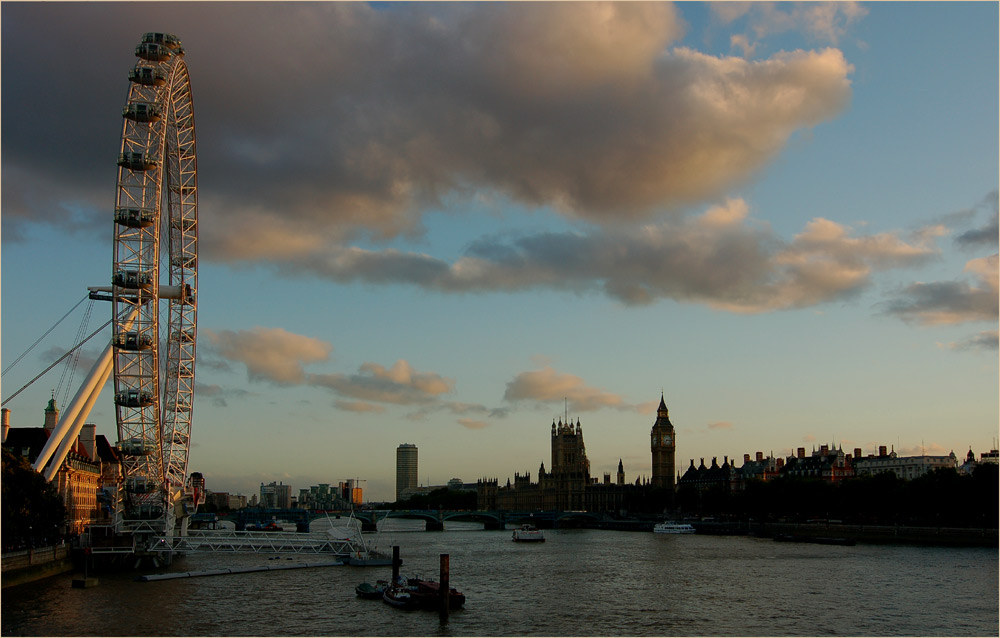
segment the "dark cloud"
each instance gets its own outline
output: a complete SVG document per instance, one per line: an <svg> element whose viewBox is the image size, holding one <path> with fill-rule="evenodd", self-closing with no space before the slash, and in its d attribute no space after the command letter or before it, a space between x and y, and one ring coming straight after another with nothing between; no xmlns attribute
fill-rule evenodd
<svg viewBox="0 0 1000 638"><path fill-rule="evenodd" d="M994 190L981 203L979 208L987 208L989 212L989 217L983 226L965 232L957 236L955 241L960 246L966 248L997 247L1000 236L1000 226L998 226L998 191Z"/></svg>
<svg viewBox="0 0 1000 638"><path fill-rule="evenodd" d="M837 115L850 100L849 66L838 50L784 52L762 61L710 57L685 48L670 48L681 34L681 21L668 3L403 3L384 10L357 3L198 3L4 3L2 8L3 168L6 179L3 197L5 237L17 238L24 223L64 224L71 213L77 226L107 225L132 50L142 32L153 29L176 32L184 40L197 106L202 255L210 259L279 258L343 241L360 232L380 237L419 232L421 214L447 194L484 189L528 205L542 205L596 222L638 218L712 197L753 176L782 149L794 131L819 124ZM66 56L65 43L79 43L86 32L86 54ZM622 296L642 296L643 290L623 290Z"/></svg>
<svg viewBox="0 0 1000 638"><path fill-rule="evenodd" d="M998 256L994 256L972 260L966 264L965 270L973 274L978 280L974 285L964 281L917 282L908 286L882 305L884 312L910 322L927 325L953 324L980 321L996 321L998 317Z"/></svg>
<svg viewBox="0 0 1000 638"><path fill-rule="evenodd" d="M353 247L337 248L279 263L282 271L307 273L340 282L406 283L441 292L517 291L539 289L599 292L627 304L647 304L663 299L698 302L735 312L757 312L809 306L856 294L868 286L876 272L921 263L937 253L932 243L938 232L918 232L906 239L894 233L859 236L846 227L824 219L814 219L791 241L781 239L766 227L747 219L747 205L741 200L731 200L694 218L615 230L596 228L580 233L548 233L526 236L484 237L472 243L464 255L452 264L424 255L394 251L371 251Z"/></svg>
<svg viewBox="0 0 1000 638"><path fill-rule="evenodd" d="M960 351L977 350L996 351L1000 346L1000 333L996 330L981 332L956 343L948 344L951 349Z"/></svg>

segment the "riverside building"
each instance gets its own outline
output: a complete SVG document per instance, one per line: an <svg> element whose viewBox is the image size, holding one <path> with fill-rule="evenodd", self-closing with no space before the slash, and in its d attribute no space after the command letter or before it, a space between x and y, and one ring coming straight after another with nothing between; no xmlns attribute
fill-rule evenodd
<svg viewBox="0 0 1000 638"><path fill-rule="evenodd" d="M671 499L674 488L674 457L676 446L674 427L670 422L663 396L651 432L651 446L653 481L636 480L634 484L626 484L624 467L620 459L614 483L610 473L605 473L602 481L590 475L590 462L587 456L581 422L553 420L550 433L550 469L546 471L544 462L539 466L537 482L532 482L530 473L515 473L514 480L501 487L497 479L480 479L477 484L477 507L481 510L537 510L615 512L644 506L648 501L648 496L655 491L665 492Z"/></svg>
<svg viewBox="0 0 1000 638"><path fill-rule="evenodd" d="M88 525L106 522L111 512L108 506L121 478L121 469L116 450L103 435L96 435L96 425L85 423L52 481L66 508L66 533L72 535L81 534ZM21 456L33 463L41 452L58 423L59 411L54 396L45 407L44 427L10 427L10 409L2 409L2 444L16 455Z"/></svg>
<svg viewBox="0 0 1000 638"><path fill-rule="evenodd" d="M396 457L396 501L399 501L403 495L404 490L415 488L418 486L418 450L416 445L405 443L397 446Z"/></svg>

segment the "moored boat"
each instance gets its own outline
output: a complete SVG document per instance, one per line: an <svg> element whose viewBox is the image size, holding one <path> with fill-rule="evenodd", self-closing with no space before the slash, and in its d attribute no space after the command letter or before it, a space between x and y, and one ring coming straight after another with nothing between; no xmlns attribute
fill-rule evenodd
<svg viewBox="0 0 1000 638"><path fill-rule="evenodd" d="M692 525L672 522L662 522L655 525L653 529L654 533L675 534L692 534L696 533L696 529Z"/></svg>
<svg viewBox="0 0 1000 638"><path fill-rule="evenodd" d="M374 585L370 583L362 583L356 586L355 589L357 596L366 599L378 599L382 598L385 591L388 587L388 581L382 580L378 580Z"/></svg>
<svg viewBox="0 0 1000 638"><path fill-rule="evenodd" d="M525 524L513 531L512 540L516 542L544 542L545 540L544 536L540 530L529 524Z"/></svg>
<svg viewBox="0 0 1000 638"><path fill-rule="evenodd" d="M418 600L413 594L408 587L402 586L389 586L384 591L382 596L383 602L399 609L416 609L419 605Z"/></svg>
<svg viewBox="0 0 1000 638"><path fill-rule="evenodd" d="M409 578L394 585L386 587L382 594L383 602L400 609L438 609L440 605L440 583L433 581L427 581L417 578ZM463 607L466 599L465 595L453 587L449 587L449 609L457 609Z"/></svg>

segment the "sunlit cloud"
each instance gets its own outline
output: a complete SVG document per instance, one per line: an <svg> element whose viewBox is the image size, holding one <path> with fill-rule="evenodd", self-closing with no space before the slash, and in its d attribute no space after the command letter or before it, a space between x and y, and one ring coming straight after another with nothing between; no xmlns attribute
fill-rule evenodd
<svg viewBox="0 0 1000 638"><path fill-rule="evenodd" d="M458 423L464 427L468 429L476 430L485 428L489 425L485 422L466 418L458 419Z"/></svg>
<svg viewBox="0 0 1000 638"><path fill-rule="evenodd" d="M513 402L529 401L540 405L549 404L562 406L565 400L568 410L575 413L593 411L605 408L612 408L622 410L636 410L637 406L626 403L621 396L596 388L588 386L582 378L571 374L561 373L547 366L541 369L519 373L507 384L504 399Z"/></svg>
<svg viewBox="0 0 1000 638"><path fill-rule="evenodd" d="M359 413L382 413L387 409L383 406L361 401L350 401L336 400L334 403L335 407L344 411Z"/></svg>
<svg viewBox="0 0 1000 638"><path fill-rule="evenodd" d="M102 149L117 148L112 104L121 107L121 79L132 43L121 36L135 19L185 23L184 41L198 64L195 75L199 126L211 127L212 135L199 136L199 154L212 169L212 189L201 194L201 259L223 261L284 259L363 236L381 239L422 232L421 217L449 196L476 198L481 193L529 207L547 207L564 215L603 224L648 219L720 196L754 177L781 152L794 132L820 125L842 113L851 98L850 65L838 49L781 52L762 60L711 56L676 44L683 33L683 21L670 3L411 3L381 11L363 3L241 4L240 29L230 29L231 8L216 3L185 3L167 8L119 4L112 12L92 3L74 3L55 10L7 8L5 17L22 27L5 32L5 45L19 52L18 64L4 72L31 78L60 76L63 60L45 50L45 42L73 40L75 23L87 22L93 63L86 72L63 77L60 90L84 97L68 116L54 100L5 100L5 114L14 120L28 117L46 120L44 135L11 129L3 140L5 181L3 196L5 242L17 237L25 224L57 224L64 230L75 209L103 229L102 161ZM54 157L43 149L70 137L80 142ZM241 65L230 63L233 50L241 50ZM298 73L302 59L310 61L310 73ZM267 46L246 48L245 42L268 42ZM196 81L200 78L227 78L226 82Z"/></svg>
<svg viewBox="0 0 1000 638"><path fill-rule="evenodd" d="M385 403L397 405L417 405L437 401L440 395L454 391L454 381L432 372L417 372L407 361L399 359L389 369L377 363L365 363L361 365L357 374L350 375L340 374L312 374L304 381L309 385L325 388L339 395L368 402Z"/></svg>
<svg viewBox="0 0 1000 638"><path fill-rule="evenodd" d="M731 430L733 427L733 423L726 421L717 422L709 423L707 427L714 430L718 429L725 430Z"/></svg>
<svg viewBox="0 0 1000 638"><path fill-rule="evenodd" d="M708 5L717 21L730 26L739 21L759 40L793 30L808 34L818 40L835 44L848 33L849 28L868 13L867 8L857 2L713 2Z"/></svg>
<svg viewBox="0 0 1000 638"><path fill-rule="evenodd" d="M246 367L249 380L270 382L279 385L295 385L303 383L306 377L304 366L313 363L327 361L333 349L332 345L321 340L292 333L280 328L256 328L240 331L200 329L200 333L217 355L232 361L243 363Z"/></svg>
<svg viewBox="0 0 1000 638"><path fill-rule="evenodd" d="M895 451L900 456L920 456L924 455L937 456L948 456L953 450L946 448L938 443L934 442L927 442L926 444L922 443L909 446L904 446Z"/></svg>

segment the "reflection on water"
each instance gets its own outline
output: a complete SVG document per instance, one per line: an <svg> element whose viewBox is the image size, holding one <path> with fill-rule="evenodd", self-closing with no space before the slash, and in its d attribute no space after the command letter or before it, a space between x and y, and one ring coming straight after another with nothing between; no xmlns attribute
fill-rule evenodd
<svg viewBox="0 0 1000 638"><path fill-rule="evenodd" d="M141 583L132 581L133 574L102 575L96 589L71 589L69 575L3 590L1 619L3 635L380 636L460 635L465 636L530 635L556 636L681 635L998 635L997 550L858 545L854 547L799 545L745 537L679 536L588 530L546 530L546 544L512 543L510 531L484 531L478 524L450 524L446 532L425 532L421 521L389 520L383 529L383 542L401 546L404 573L437 576L440 553L450 553L451 582L469 597L465 609L454 612L445 626L433 612L402 612L378 602L358 599L352 590L357 583L387 577L390 567L336 567L252 573ZM170 571L198 571L212 568L263 565L274 555L195 554L176 561ZM317 520L314 531L327 525ZM294 556L295 563L311 557Z"/></svg>

